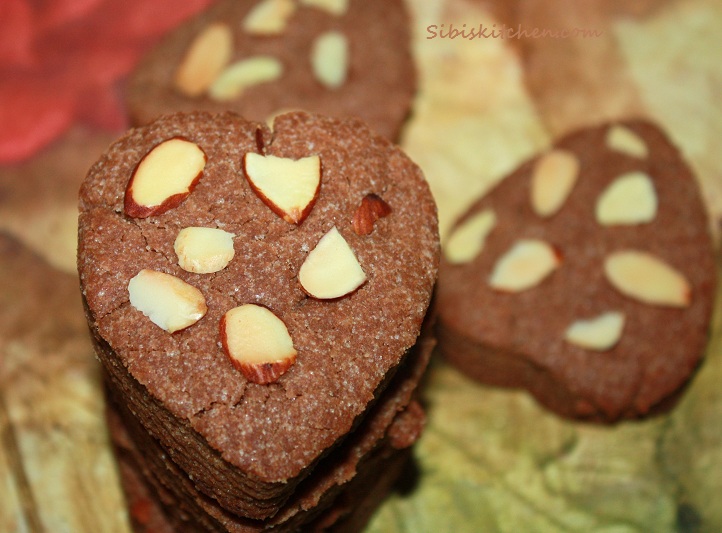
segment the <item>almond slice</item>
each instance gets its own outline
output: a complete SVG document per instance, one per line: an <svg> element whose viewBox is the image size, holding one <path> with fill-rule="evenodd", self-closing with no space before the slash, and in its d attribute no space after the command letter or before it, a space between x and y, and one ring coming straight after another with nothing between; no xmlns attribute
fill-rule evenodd
<svg viewBox="0 0 722 533"><path fill-rule="evenodd" d="M469 262L480 254L483 249L486 239L489 234L495 226L497 220L494 211L490 209L486 209L469 218L460 225L456 227L450 235L444 247L444 256L451 264L461 264Z"/></svg>
<svg viewBox="0 0 722 533"><path fill-rule="evenodd" d="M270 130L274 132L274 123L276 118L282 115L287 113L301 111L301 109L297 108L288 107L286 108L281 108L275 110L266 117L264 121Z"/></svg>
<svg viewBox="0 0 722 533"><path fill-rule="evenodd" d="M571 152L559 149L555 149L547 153L536 162L531 179L531 203L536 214L542 217L548 217L554 214L562 207L577 181L580 167L578 158Z"/></svg>
<svg viewBox="0 0 722 533"><path fill-rule="evenodd" d="M279 60L270 56L257 56L239 61L229 66L217 77L208 90L210 98L223 102L238 98L249 87L277 80L283 73L283 66Z"/></svg>
<svg viewBox="0 0 722 533"><path fill-rule="evenodd" d="M247 33L261 35L277 35L283 33L291 17L296 12L296 4L291 0L263 0L251 9L242 22L242 27Z"/></svg>
<svg viewBox="0 0 722 533"><path fill-rule="evenodd" d="M312 69L316 79L329 89L337 89L344 84L347 78L349 63L349 47L347 38L342 33L335 31L329 31L319 36L314 42L311 54Z"/></svg>
<svg viewBox="0 0 722 533"><path fill-rule="evenodd" d="M619 312L607 312L593 318L587 319L581 319L574 322L566 329L564 337L566 341L570 343L586 349L598 351L605 351L610 349L618 343L622 333L625 321L625 317L623 313Z"/></svg>
<svg viewBox="0 0 722 533"><path fill-rule="evenodd" d="M554 248L542 240L528 239L519 239L510 250L497 261L489 279L490 286L495 289L508 292L520 292L534 287L539 284L561 264L561 258Z"/></svg>
<svg viewBox="0 0 722 533"><path fill-rule="evenodd" d="M679 272L657 257L647 252L631 250L626 250L610 254L604 261L604 271L607 278L614 287L623 294L647 304L674 307L688 307L691 302L691 288L685 277Z"/></svg>
<svg viewBox="0 0 722 533"><path fill-rule="evenodd" d="M297 352L287 328L283 321L267 308L253 304L245 304L228 311L220 321L220 335L222 348L235 368L242 372L249 381L259 384L268 384L276 381L295 363Z"/></svg>
<svg viewBox="0 0 722 533"><path fill-rule="evenodd" d="M174 85L182 93L191 97L199 96L207 90L230 61L233 53L233 36L230 27L223 23L215 23L206 27L192 42L177 69L174 78Z"/></svg>
<svg viewBox="0 0 722 533"><path fill-rule="evenodd" d="M190 194L201 177L206 163L206 156L202 149L188 140L176 137L159 144L144 156L132 174L125 191L124 208L127 215L138 219L161 214L180 205Z"/></svg>
<svg viewBox="0 0 722 533"><path fill-rule="evenodd" d="M178 264L185 270L190 272L204 274L217 272L225 268L230 262L234 255L233 234L216 228L198 227L189 227L181 229L174 242L174 250L178 258Z"/></svg>
<svg viewBox="0 0 722 533"><path fill-rule="evenodd" d="M274 212L290 223L298 225L308 216L316 200L320 189L321 177L321 165L319 156L315 155L306 157L296 160L269 155L265 156L250 152L244 155L243 166L245 175L252 189Z"/></svg>
<svg viewBox="0 0 722 533"><path fill-rule="evenodd" d="M362 200L352 220L352 226L355 232L359 235L367 235L372 233L376 221L389 215L392 211L390 206L379 196L374 193L368 193Z"/></svg>
<svg viewBox="0 0 722 533"><path fill-rule="evenodd" d="M648 155L648 148L644 140L627 127L620 125L614 125L608 130L606 138L606 143L609 148L638 158L646 158Z"/></svg>
<svg viewBox="0 0 722 533"><path fill-rule="evenodd" d="M316 246L309 254L299 270L298 278L302 288L309 295L319 299L332 299L341 297L354 291L366 281L366 276L353 251L335 226L319 240Z"/></svg>
<svg viewBox="0 0 722 533"><path fill-rule="evenodd" d="M199 290L180 279L172 275L152 270L143 269L129 281L128 288L130 302L133 307L148 317L151 322L170 333L184 329L194 324L206 314L207 308L204 296Z"/></svg>
<svg viewBox="0 0 722 533"><path fill-rule="evenodd" d="M348 10L349 4L349 0L301 0L301 4L308 7L314 7L325 11L335 16L343 16Z"/></svg>
<svg viewBox="0 0 722 533"><path fill-rule="evenodd" d="M639 171L633 171L620 176L605 189L597 201L595 213L597 222L603 226L620 225L632 225L651 222L657 216L658 200L653 182L647 174Z"/></svg>

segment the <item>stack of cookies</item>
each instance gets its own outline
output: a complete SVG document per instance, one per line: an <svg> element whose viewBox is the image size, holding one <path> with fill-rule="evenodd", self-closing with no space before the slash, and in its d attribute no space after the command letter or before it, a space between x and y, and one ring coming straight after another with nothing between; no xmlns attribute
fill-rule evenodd
<svg viewBox="0 0 722 533"><path fill-rule="evenodd" d="M423 327L436 276L439 249L435 205L421 172L398 148L357 120L329 118L298 112L277 116L271 130L264 122L250 122L232 113L172 114L129 132L111 146L91 169L81 189L78 265L89 326L106 378L111 406L111 426L129 487L136 486L152 498L137 505L164 507L163 526L180 530L238 531L335 529L349 532L362 526L374 506L397 476L425 418L415 394L433 345Z"/></svg>

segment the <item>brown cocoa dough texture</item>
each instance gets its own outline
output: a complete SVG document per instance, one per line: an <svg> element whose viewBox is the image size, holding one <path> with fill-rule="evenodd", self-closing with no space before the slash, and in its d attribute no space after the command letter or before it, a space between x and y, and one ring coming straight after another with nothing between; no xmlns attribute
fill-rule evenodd
<svg viewBox="0 0 722 533"><path fill-rule="evenodd" d="M343 117L360 117L379 133L391 139L397 139L402 126L410 112L416 89L416 71L411 49L411 20L402 0L350 0L344 13L336 14L317 7L298 3L282 31L277 34L255 34L244 29L244 20L260 2L229 0L217 4L172 32L164 41L146 56L129 80L126 100L132 121L136 124L143 124L170 112L199 110L214 111L233 110L249 119L262 121L281 111L297 109ZM177 71L194 39L209 26L218 23L227 24L233 33L233 51L228 66L240 61L261 56L278 60L283 67L280 78L248 86L236 97L222 101L212 98L206 91L197 96L190 96L177 89L174 80ZM344 36L347 41L348 59L345 80L337 87L328 87L314 74L312 59L317 39L330 32Z"/></svg>
<svg viewBox="0 0 722 533"><path fill-rule="evenodd" d="M708 220L695 177L664 133L647 121L628 121L621 124L645 142L648 156L639 157L613 149L605 142L612 123L579 130L560 139L552 148L569 151L580 162L579 179L559 211L544 219L534 212L530 199L530 179L540 155L525 162L470 208L456 224L485 209L492 209L498 218L481 251L472 261L458 266L442 260L438 291L440 347L448 359L480 381L498 385L527 388L543 404L562 415L602 421L640 417L667 406L697 368L706 347L715 283L715 270ZM683 274L691 288L691 304L681 307L650 305L621 293L606 279L603 266L606 256L625 249L649 252ZM561 265L534 287L515 293L492 288L487 282L498 259L520 239L542 239L561 256ZM635 170L650 176L659 202L653 221L628 225L600 225L594 214L600 194L619 177ZM598 352L565 341L565 330L578 319L589 319L613 310L626 316L620 340L610 349Z"/></svg>
<svg viewBox="0 0 722 533"><path fill-rule="evenodd" d="M176 455L172 458L198 480L210 479L203 489L235 512L257 513L257 519L275 512L313 465L350 431L378 397L417 340L435 282L438 257L438 234L435 205L421 171L395 146L359 122L293 112L276 118L272 131L265 124L249 122L232 113L213 115L201 112L167 117L124 135L92 168L80 191L79 270L89 321L101 360L146 428ZM286 325L298 354L296 362L277 382L266 386L249 383L224 354L219 343L219 321L225 312L246 302L262 305L273 311ZM201 147L208 158L202 177L191 194L176 208L155 217L134 220L123 213L123 198L126 185L140 159L162 141L180 135ZM270 209L249 186L240 164L244 154L262 149L267 154L296 159L314 154L320 156L322 168L321 188L311 213L299 226L289 224ZM170 335L129 304L128 282L143 267L173 274L201 290L209 310L195 325ZM298 269L320 238L334 226L346 239L368 277L366 283L350 295L328 302L311 298L299 287ZM225 269L213 274L193 274L179 268L172 245L179 230L189 226L218 227L234 234L235 257ZM375 193L391 206L392 213L376 222L370 235L357 235L352 228L353 214L368 193ZM194 459L200 454L214 463L209 472ZM134 379L123 379L126 370Z"/></svg>

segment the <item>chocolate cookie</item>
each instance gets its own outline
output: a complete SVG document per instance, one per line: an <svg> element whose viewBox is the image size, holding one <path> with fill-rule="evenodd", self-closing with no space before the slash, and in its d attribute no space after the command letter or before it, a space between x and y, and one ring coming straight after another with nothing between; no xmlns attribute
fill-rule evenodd
<svg viewBox="0 0 722 533"><path fill-rule="evenodd" d="M318 468L302 482L283 508L273 517L263 521L247 519L229 512L196 489L185 474L173 463L166 460L164 450L118 402L111 400L108 416L109 426L121 468L123 485L130 504L131 517L136 531L158 531L162 525L172 531L202 530L247 533L268 530L280 531L315 530L347 532L360 531L378 505L389 491L410 458L410 447L420 435L425 419L424 411L415 400L409 401L409 394L413 394L426 367L433 343L427 340L419 343L413 362L395 376L394 382L373 407L362 423L344 443L333 450Z"/></svg>
<svg viewBox="0 0 722 533"><path fill-rule="evenodd" d="M488 384L527 388L542 404L563 415L601 421L638 417L667 408L698 366L705 350L715 284L715 268L707 216L695 178L674 146L657 127L641 120L603 125L578 131L559 140L549 151L526 162L470 208L455 224L445 245L438 287L438 328L440 347L446 358L472 377Z"/></svg>
<svg viewBox="0 0 722 533"><path fill-rule="evenodd" d="M395 140L410 109L415 89L415 70L411 53L409 16L401 0L225 0L176 30L143 60L129 81L127 103L134 124L144 124L163 114L180 111L235 111L247 118L262 121L282 110L301 109L340 117L353 116L362 118L380 134Z"/></svg>
<svg viewBox="0 0 722 533"><path fill-rule="evenodd" d="M247 121L232 113L197 113L171 115L127 133L92 167L80 191L78 267L90 329L109 384L109 392L137 448L148 447L144 466L176 501L184 502L215 528L249 520L257 527L292 527L320 518L311 510L332 508L337 494L392 440L392 450L407 448L419 433L413 424L397 425L397 413L408 410L431 348L415 349L436 277L438 250L436 211L430 192L418 168L396 147L357 120L328 118L299 112L278 116L272 126Z"/></svg>

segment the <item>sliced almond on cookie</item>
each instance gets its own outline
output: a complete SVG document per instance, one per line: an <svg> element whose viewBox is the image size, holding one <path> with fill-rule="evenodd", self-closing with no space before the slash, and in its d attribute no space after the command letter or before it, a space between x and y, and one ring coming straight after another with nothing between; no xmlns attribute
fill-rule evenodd
<svg viewBox="0 0 722 533"><path fill-rule="evenodd" d="M316 246L309 254L299 270L298 279L304 291L311 296L321 299L332 299L341 297L354 291L366 281L366 276L353 251L335 226L319 240Z"/></svg>
<svg viewBox="0 0 722 533"><path fill-rule="evenodd" d="M657 257L649 253L635 250L626 250L613 253L606 258L604 264L604 272L610 283L619 291L625 295L647 304L654 305L677 307L688 307L691 302L691 288L686 278L678 271Z"/></svg>
<svg viewBox="0 0 722 533"><path fill-rule="evenodd" d="M348 41L345 35L336 31L329 31L319 36L314 42L311 55L311 61L313 73L318 81L328 88L332 89L336 89L342 86L345 82L347 78L349 66L349 46Z"/></svg>
<svg viewBox="0 0 722 533"><path fill-rule="evenodd" d="M603 226L620 225L632 225L652 222L656 216L658 207L658 199L652 179L646 173L635 171L620 176L605 189L597 201L595 213L597 222Z"/></svg>
<svg viewBox="0 0 722 533"><path fill-rule="evenodd" d="M220 334L222 348L235 368L239 370L249 381L259 384L273 383L295 363L297 353L285 323L267 308L253 304L245 304L228 311L220 320Z"/></svg>
<svg viewBox="0 0 722 533"><path fill-rule="evenodd" d="M564 338L567 342L589 350L602 351L608 350L618 343L622 333L625 321L625 317L623 313L619 312L607 312L589 319L583 319L577 320L570 325L565 332Z"/></svg>
<svg viewBox="0 0 722 533"><path fill-rule="evenodd" d="M534 287L538 285L561 264L561 257L552 246L542 240L532 239L519 239L496 263L489 279L490 286L495 289L507 292L520 292Z"/></svg>
<svg viewBox="0 0 722 533"><path fill-rule="evenodd" d="M487 237L496 224L496 216L493 210L489 209L485 209L467 219L453 230L443 248L445 258L452 264L461 264L466 263L472 260L482 252Z"/></svg>
<svg viewBox="0 0 722 533"><path fill-rule="evenodd" d="M300 3L305 6L318 8L327 12L335 16L342 16L347 12L349 5L349 0L301 0Z"/></svg>
<svg viewBox="0 0 722 533"><path fill-rule="evenodd" d="M224 23L215 23L208 26L194 39L180 63L175 73L174 80L175 87L182 93L191 97L199 96L207 90L230 61L233 53L233 35L229 26Z"/></svg>
<svg viewBox="0 0 722 533"><path fill-rule="evenodd" d="M270 130L274 132L274 125L275 119L281 115L292 112L300 111L301 110L298 108L287 107L289 108L283 108L277 109L272 112L266 117L264 121Z"/></svg>
<svg viewBox="0 0 722 533"><path fill-rule="evenodd" d="M206 314L207 308L204 296L197 288L172 275L148 269L143 269L129 281L128 288L130 302L133 307L144 314L156 325L170 333L184 329L194 324Z"/></svg>
<svg viewBox="0 0 722 533"><path fill-rule="evenodd" d="M124 200L124 210L129 217L144 218L161 214L180 205L190 194L201 177L206 163L206 155L198 145L181 137L176 137L159 144L144 156L134 171L127 185Z"/></svg>
<svg viewBox="0 0 722 533"><path fill-rule="evenodd" d="M627 127L620 125L614 125L608 130L606 138L606 144L610 149L630 155L639 158L646 158L648 155L648 148L643 139Z"/></svg>
<svg viewBox="0 0 722 533"><path fill-rule="evenodd" d="M536 214L542 217L548 217L554 214L562 207L577 181L580 167L577 157L571 152L559 149L554 149L543 156L536 162L531 179L531 203Z"/></svg>
<svg viewBox="0 0 722 533"><path fill-rule="evenodd" d="M178 258L178 263L185 271L204 274L217 272L225 268L230 262L234 255L233 234L216 228L200 227L186 227L179 232L174 243L174 250Z"/></svg>
<svg viewBox="0 0 722 533"><path fill-rule="evenodd" d="M208 90L210 98L223 102L237 98L249 87L277 80L283 73L283 66L279 60L270 56L257 56L239 61L229 66L216 78Z"/></svg>
<svg viewBox="0 0 722 533"><path fill-rule="evenodd" d="M293 0L263 0L248 12L242 23L242 27L247 33L259 35L277 35L284 32L291 16L296 12L296 5Z"/></svg>
<svg viewBox="0 0 722 533"><path fill-rule="evenodd" d="M321 165L319 156L315 155L302 158L297 160L269 155L265 156L250 152L243 157L243 166L245 175L252 189L274 212L290 223L298 225L307 217L311 210L319 193L321 180Z"/></svg>
<svg viewBox="0 0 722 533"><path fill-rule="evenodd" d="M381 197L374 193L369 193L363 198L352 219L352 226L355 232L359 235L367 235L372 233L376 221L387 216L392 212L391 208Z"/></svg>

